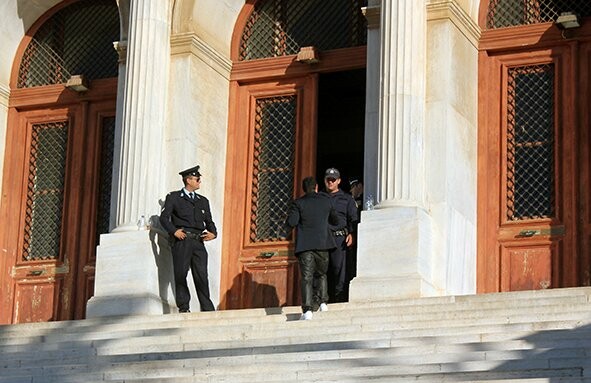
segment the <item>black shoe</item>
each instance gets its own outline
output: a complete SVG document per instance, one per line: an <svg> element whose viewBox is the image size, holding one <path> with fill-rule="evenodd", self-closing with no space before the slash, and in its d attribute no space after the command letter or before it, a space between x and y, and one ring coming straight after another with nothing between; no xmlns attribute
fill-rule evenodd
<svg viewBox="0 0 591 383"><path fill-rule="evenodd" d="M190 313L190 310L188 309L179 309L179 312L182 313Z"/></svg>

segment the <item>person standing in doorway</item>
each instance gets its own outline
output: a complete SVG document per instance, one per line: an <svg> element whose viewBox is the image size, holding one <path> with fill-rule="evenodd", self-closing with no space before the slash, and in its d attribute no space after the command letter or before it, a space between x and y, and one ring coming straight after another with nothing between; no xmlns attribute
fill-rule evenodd
<svg viewBox="0 0 591 383"><path fill-rule="evenodd" d="M181 313L189 313L190 294L187 282L187 276L189 269L191 270L201 311L215 311L214 306L210 298L208 275L208 255L204 243L217 237L217 230L212 218L209 200L196 192L201 187L201 176L198 165L180 172L184 185L181 190L170 192L167 196L160 217L160 223L172 238L172 250L175 285L175 295L177 307Z"/></svg>
<svg viewBox="0 0 591 383"><path fill-rule="evenodd" d="M360 218L360 213L363 208L363 183L359 177L351 177L349 180L350 192L356 204L358 213L358 217Z"/></svg>
<svg viewBox="0 0 591 383"><path fill-rule="evenodd" d="M358 230L358 225L361 219L361 212L363 208L363 183L359 177L351 177L349 179L350 193L354 200L357 208L358 220L355 222L353 230L353 244L347 248L346 271L347 275L346 279L347 295L348 297L348 287L352 279L356 277L357 263L357 248L358 242L357 238Z"/></svg>
<svg viewBox="0 0 591 383"><path fill-rule="evenodd" d="M341 181L340 172L335 168L328 168L325 172L324 182L326 189L326 193L331 199L334 208L341 219L341 225L329 225L335 241L336 247L330 251L329 258L329 267L328 278L329 294L332 302L344 302L348 300L347 294L348 290L348 281L346 268L347 262L347 248L353 245L353 235L358 219L357 208L352 196L342 191L339 186Z"/></svg>
<svg viewBox="0 0 591 383"><path fill-rule="evenodd" d="M302 315L301 319L306 320L312 319L314 307L318 306L321 311L328 311L327 301L328 303L327 280L326 275L329 259L328 251L335 247L334 239L329 229L329 222L336 225L340 224L340 220L332 205L330 200L326 195L318 193L318 186L316 180L312 177L306 177L302 183L303 190L305 194L291 203L286 221L286 226L291 229L296 227L296 236L295 253L299 262L301 277Z"/></svg>

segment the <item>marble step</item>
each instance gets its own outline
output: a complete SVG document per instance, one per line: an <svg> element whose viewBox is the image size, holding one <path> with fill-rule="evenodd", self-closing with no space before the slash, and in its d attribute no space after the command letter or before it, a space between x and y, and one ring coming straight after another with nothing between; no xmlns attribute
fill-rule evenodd
<svg viewBox="0 0 591 383"><path fill-rule="evenodd" d="M487 325L472 323L467 326L452 326L448 323L443 323L441 327L415 328L387 330L388 324L365 326L338 326L331 322L319 325L323 328L319 335L318 326L309 326L313 321L298 322L297 326L270 331L261 330L254 332L239 332L237 336L222 331L217 333L215 338L209 333L192 329L186 329L174 336L167 333L150 336L124 337L95 340L84 340L64 342L47 342L36 344L21 344L0 346L0 365L21 359L29 353L39 356L49 352L57 358L66 357L73 354L106 355L140 354L150 352L175 352L214 349L228 349L250 347L264 347L270 345L282 345L324 342L347 341L368 342L389 339L399 345L412 345L422 341L435 341L455 343L465 342L506 340L513 333L523 336L534 331L574 329L590 322L578 319L566 320Z"/></svg>
<svg viewBox="0 0 591 383"><path fill-rule="evenodd" d="M284 330L287 322L298 322L299 314L283 314L254 317L244 317L239 321L226 321L215 318L207 318L209 313L194 313L196 314L171 315L167 322L147 323L127 322L116 324L81 327L52 327L44 329L39 326L32 330L14 328L9 331L0 331L0 345L43 343L52 342L67 342L73 340L95 340L122 337L155 336L159 334L176 336L189 329L195 329L212 334L221 331L226 332L225 327L231 326L230 332L240 334L246 331L254 332L258 330L269 331ZM445 310L428 313L418 313L404 314L393 308L380 307L366 310L355 309L342 311L334 310L316 314L313 321L306 322L309 327L320 321L329 321L338 326L355 325L362 322L368 328L376 324L381 327L387 317L388 319L385 329L424 328L439 326L444 322L453 320L453 326L461 326L472 323L485 324L530 322L535 319L541 321L565 319L569 317L585 320L587 316L591 317L591 303L555 303L540 306L524 307L471 310L458 311L449 308Z"/></svg>
<svg viewBox="0 0 591 383"><path fill-rule="evenodd" d="M460 381L489 382L502 381L584 383L591 377L591 288L578 288L454 297L427 298L354 304L332 304L329 312L315 314L313 321L298 321L299 307L294 307L153 316L117 317L77 321L0 326L0 383L15 382L173 382L357 382Z"/></svg>
<svg viewBox="0 0 591 383"><path fill-rule="evenodd" d="M410 345L393 347L389 338L371 341L349 342L300 343L289 346L284 346L268 344L267 349L252 347L239 349L223 348L210 350L166 352L158 344L150 354L146 349L143 354L98 355L79 353L75 359L64 357L60 360L52 362L48 355L30 355L22 354L20 362L3 366L5 373L19 371L24 374L28 368L35 370L36 361L47 368L54 367L60 371L65 363L72 367L76 364L109 363L133 363L139 360L153 360L157 362L161 359L180 360L194 359L200 361L209 360L208 365L214 364L215 360L226 358L243 359L255 358L264 359L290 359L295 355L312 360L312 355L327 354L323 356L317 356L316 360L339 356L340 359L375 356L371 353L383 353L385 349L401 358L415 358L419 361L429 357L443 358L434 362L440 362L446 358L446 354L457 354L450 357L460 359L462 354L469 355L473 358L480 359L486 354L489 360L493 358L503 360L513 357L521 358L538 350L551 351L551 353L563 353L563 357L579 357L590 354L589 349L590 343L589 328L567 331L532 334L517 333L513 338L526 337L512 341L508 341L511 337L506 334L498 337L497 341L475 342L454 344L445 342L425 345ZM381 348L376 351L371 349ZM572 354L575 350L578 354Z"/></svg>
<svg viewBox="0 0 591 383"><path fill-rule="evenodd" d="M477 309L479 310L501 308L520 308L538 306L551 306L562 303L583 303L591 301L591 288L566 288L559 289L458 296L424 298L370 302L334 304L330 304L330 311L336 311L345 310L366 312L369 307L372 311L391 308L402 314L450 311L457 310L461 311ZM219 324L226 321L232 324L239 323L246 323L253 318L272 318L277 321L282 321L286 319L295 319L300 313L300 307L283 307L279 308L232 310L220 311L209 313L175 314L152 316L133 316L98 318L74 321L34 323L0 326L0 337L6 337L26 333L35 334L35 331L43 332L53 329L68 332L86 332L89 327L99 326L107 331L111 325L115 329L130 326L143 329L161 327L163 323L177 323L187 321L217 322Z"/></svg>
<svg viewBox="0 0 591 383"><path fill-rule="evenodd" d="M460 362L432 363L417 363L391 358L352 358L322 359L287 361L246 360L239 363L235 360L225 359L216 364L210 361L187 359L171 361L154 361L141 363L107 364L88 366L64 366L21 370L20 374L23 378L31 376L33 382L63 382L100 380L111 381L133 381L137 379L176 378L192 378L198 381L208 381L212 378L217 382L264 382L281 378L288 380L310 382L319 380L338 381L355 378L362 379L393 377L404 377L416 379L429 376L434 377L446 374L446 378L450 379L454 376L470 376L475 379L505 379L509 377L521 378L530 377L536 378L559 377L591 377L585 374L591 367L591 362L588 357L580 358L556 355L547 355L543 352L528 359L510 360L465 360Z"/></svg>

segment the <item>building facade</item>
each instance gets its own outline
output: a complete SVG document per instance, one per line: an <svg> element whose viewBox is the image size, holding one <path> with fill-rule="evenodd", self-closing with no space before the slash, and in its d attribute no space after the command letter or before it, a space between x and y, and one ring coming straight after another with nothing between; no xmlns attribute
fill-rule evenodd
<svg viewBox="0 0 591 383"><path fill-rule="evenodd" d="M199 163L203 177L202 193L210 199L219 237L208 244L210 284L214 303L221 309L298 305L298 275L292 245L280 228L290 200L298 195L300 179L308 175L322 176L324 168L336 166L346 178L362 175L366 194L377 207L362 212L357 245L357 275L351 282L350 301L355 301L589 285L589 135L591 8L585 1L372 0L306 1L270 0L65 0L9 0L2 3L0 74L0 145L2 172L0 283L0 323L59 320L110 315L157 314L175 312L169 242L157 219L167 191L182 188L178 172Z"/></svg>

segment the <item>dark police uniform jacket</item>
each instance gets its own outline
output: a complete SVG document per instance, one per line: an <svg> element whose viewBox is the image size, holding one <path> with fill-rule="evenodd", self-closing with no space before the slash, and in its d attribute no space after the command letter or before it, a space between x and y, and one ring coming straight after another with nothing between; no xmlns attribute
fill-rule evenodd
<svg viewBox="0 0 591 383"><path fill-rule="evenodd" d="M347 233L351 233L355 231L356 225L358 221L358 212L356 203L352 196L339 189L336 193L322 193L329 197L335 210L341 219L341 223L337 225L331 224L330 228L333 232L340 231L345 229Z"/></svg>
<svg viewBox="0 0 591 383"><path fill-rule="evenodd" d="M190 233L199 234L205 229L217 236L217 229L212 219L209 201L203 196L196 193L193 200L181 190L170 192L166 197L165 202L160 215L160 222L164 229L172 236L177 229L181 228Z"/></svg>
<svg viewBox="0 0 591 383"><path fill-rule="evenodd" d="M330 200L326 195L313 192L308 193L292 202L289 209L286 225L292 228L297 226L297 233L295 251L296 254L308 250L328 250L336 247L335 241L333 236L329 230L329 222L337 225L344 224L332 207Z"/></svg>

